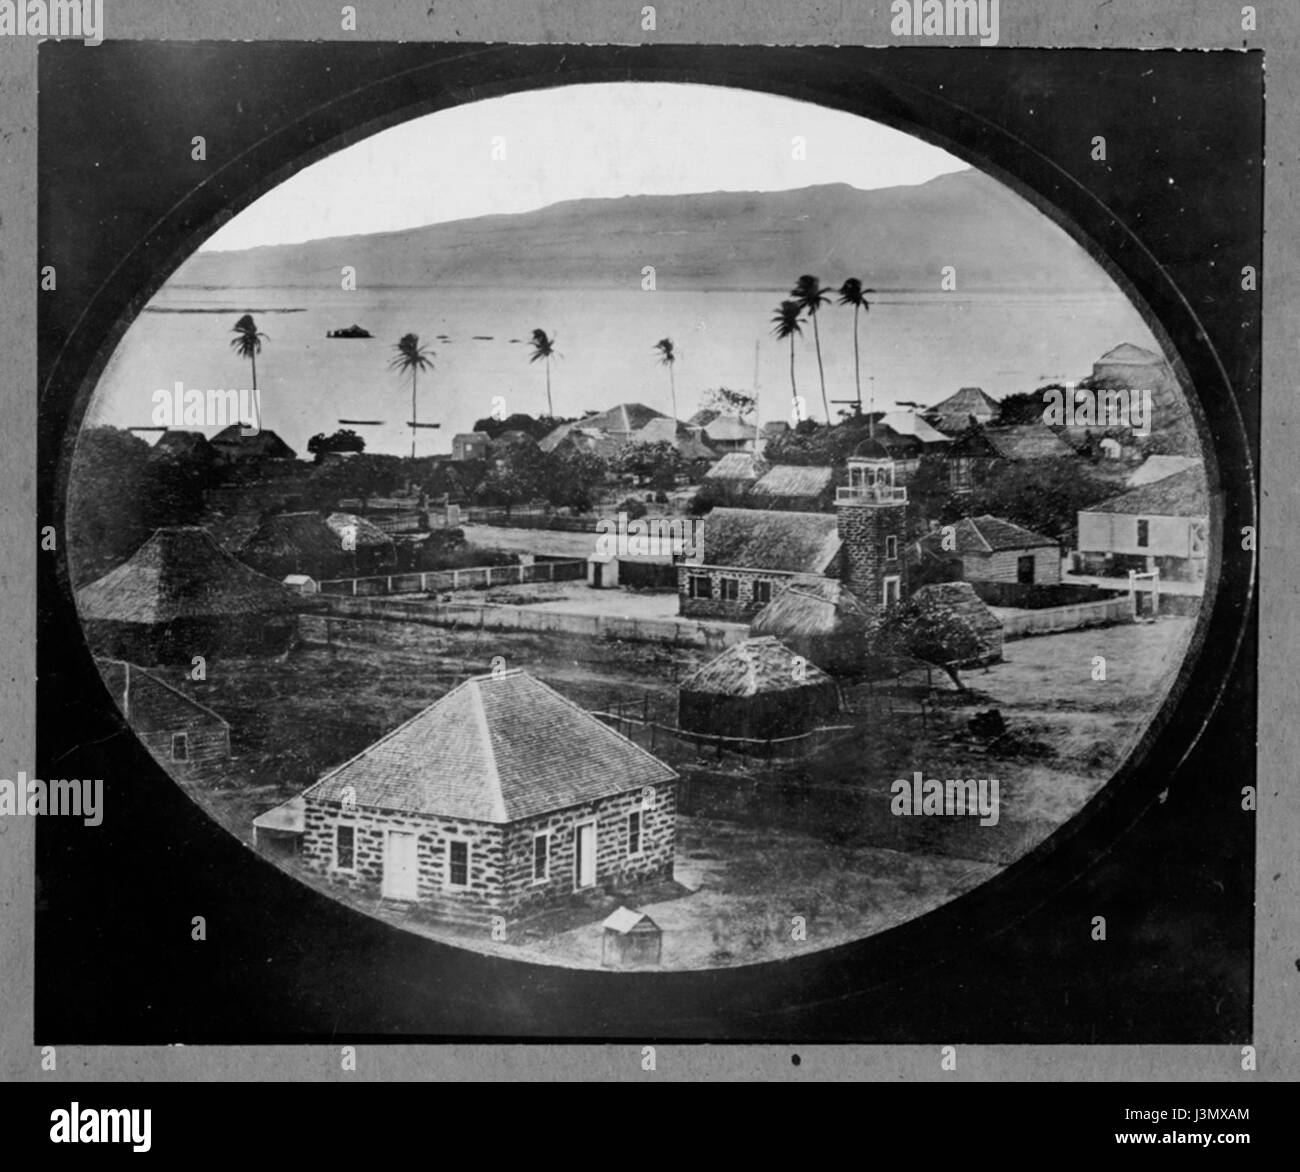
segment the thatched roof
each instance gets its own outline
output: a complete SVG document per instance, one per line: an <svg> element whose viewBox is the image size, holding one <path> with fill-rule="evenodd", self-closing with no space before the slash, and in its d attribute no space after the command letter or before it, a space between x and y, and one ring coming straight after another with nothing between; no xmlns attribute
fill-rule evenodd
<svg viewBox="0 0 1300 1172"><path fill-rule="evenodd" d="M913 592L910 601L921 606L931 599L946 610L962 618L980 640L991 650L999 648L1001 641L1002 622L978 596L970 582L958 581L926 585Z"/></svg>
<svg viewBox="0 0 1300 1172"><path fill-rule="evenodd" d="M704 425L705 438L709 443L753 441L759 432L754 425L732 415L721 415Z"/></svg>
<svg viewBox="0 0 1300 1172"><path fill-rule="evenodd" d="M77 603L82 619L150 624L168 623L178 619L214 618L290 610L297 604L294 596L277 582L253 571L219 548L207 531L196 526L160 529L123 564L78 592Z"/></svg>
<svg viewBox="0 0 1300 1172"><path fill-rule="evenodd" d="M765 466L753 452L731 452L722 456L704 475L705 480L744 481L756 481Z"/></svg>
<svg viewBox="0 0 1300 1172"><path fill-rule="evenodd" d="M341 803L346 793L357 806L501 824L569 808L676 778L674 770L540 681L518 669L472 678L304 791L304 798Z"/></svg>
<svg viewBox="0 0 1300 1172"><path fill-rule="evenodd" d="M296 459L296 453L273 430L261 429L254 435L246 436L242 434L242 425L232 424L218 433L209 442L228 460L285 459Z"/></svg>
<svg viewBox="0 0 1300 1172"><path fill-rule="evenodd" d="M663 413L640 403L624 403L597 414L585 417L578 422L577 426L588 429L611 432L638 432L654 419L670 418Z"/></svg>
<svg viewBox="0 0 1300 1172"><path fill-rule="evenodd" d="M392 537L369 520L354 514L336 511L325 518L325 523L338 538L341 545L345 531L349 526L353 527L355 546L358 550L377 547L389 548L394 545Z"/></svg>
<svg viewBox="0 0 1300 1172"><path fill-rule="evenodd" d="M181 456L197 456L207 458L216 458L216 451L201 432L169 429L160 436L151 451L160 454L173 454Z"/></svg>
<svg viewBox="0 0 1300 1172"><path fill-rule="evenodd" d="M1096 365L1124 365L1155 366L1163 364L1164 360L1160 355L1130 343L1125 342L1120 344L1101 356Z"/></svg>
<svg viewBox="0 0 1300 1172"><path fill-rule="evenodd" d="M687 678L679 687L682 692L749 698L758 695L834 685L829 675L774 637L766 636L746 640L735 644Z"/></svg>
<svg viewBox="0 0 1300 1172"><path fill-rule="evenodd" d="M298 558L305 559L333 558L343 550L341 532L337 532L316 512L297 512L271 515L265 518L239 551L240 557L260 559Z"/></svg>
<svg viewBox="0 0 1300 1172"><path fill-rule="evenodd" d="M999 404L979 387L963 387L957 392L930 408L931 413L941 416L958 416L963 417L974 415L978 418L996 418L1000 410Z"/></svg>
<svg viewBox="0 0 1300 1172"><path fill-rule="evenodd" d="M1080 511L1088 513L1123 514L1137 516L1160 516L1199 517L1208 515L1208 499L1204 474L1201 468L1197 466L1131 490Z"/></svg>
<svg viewBox="0 0 1300 1172"><path fill-rule="evenodd" d="M768 498L805 498L812 502L829 493L833 485L834 469L828 466L773 465L752 487L749 494L753 497Z"/></svg>
<svg viewBox="0 0 1300 1172"><path fill-rule="evenodd" d="M877 615L866 607L842 582L832 579L795 581L755 615L750 626L750 635L794 639L820 638L868 633L878 623Z"/></svg>
<svg viewBox="0 0 1300 1172"><path fill-rule="evenodd" d="M982 435L997 455L1005 459L1022 461L1036 459L1074 456L1074 451L1058 436L1043 424L1026 424L1001 427L986 427Z"/></svg>
<svg viewBox="0 0 1300 1172"><path fill-rule="evenodd" d="M817 575L826 574L836 563L841 546L836 516L829 514L771 510L716 508L705 518L700 562L704 565L790 572Z"/></svg>

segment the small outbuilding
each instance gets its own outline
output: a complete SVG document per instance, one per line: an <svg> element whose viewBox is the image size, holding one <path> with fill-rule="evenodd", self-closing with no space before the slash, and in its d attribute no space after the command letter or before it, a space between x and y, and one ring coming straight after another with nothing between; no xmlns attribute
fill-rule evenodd
<svg viewBox="0 0 1300 1172"><path fill-rule="evenodd" d="M735 644L686 679L679 688L679 728L688 732L761 741L802 735L830 719L841 709L839 691L833 679L819 667L774 637L757 637Z"/></svg>
<svg viewBox="0 0 1300 1172"><path fill-rule="evenodd" d="M296 630L298 599L278 581L261 575L220 549L206 530L198 527L161 528L124 563L79 591L75 599L88 641L97 654L145 665L168 662L190 663L194 655L233 654L278 654L286 649Z"/></svg>
<svg viewBox="0 0 1300 1172"><path fill-rule="evenodd" d="M96 663L105 684L131 729L154 758L172 775L192 780L208 777L218 773L231 756L230 727L224 718L141 667L126 661L97 659Z"/></svg>
<svg viewBox="0 0 1300 1172"><path fill-rule="evenodd" d="M624 968L660 964L662 955L662 930L648 914L621 906L603 921L601 960L603 966Z"/></svg>

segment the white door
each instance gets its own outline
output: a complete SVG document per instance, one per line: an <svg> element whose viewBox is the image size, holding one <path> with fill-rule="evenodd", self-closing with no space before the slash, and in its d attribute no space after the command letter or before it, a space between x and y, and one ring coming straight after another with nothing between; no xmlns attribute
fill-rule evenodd
<svg viewBox="0 0 1300 1172"><path fill-rule="evenodd" d="M577 827L575 859L575 886L579 889L594 886L596 879L596 822L582 823Z"/></svg>
<svg viewBox="0 0 1300 1172"><path fill-rule="evenodd" d="M384 898L416 900L418 893L418 858L416 834L402 831L389 831L386 839L382 889Z"/></svg>

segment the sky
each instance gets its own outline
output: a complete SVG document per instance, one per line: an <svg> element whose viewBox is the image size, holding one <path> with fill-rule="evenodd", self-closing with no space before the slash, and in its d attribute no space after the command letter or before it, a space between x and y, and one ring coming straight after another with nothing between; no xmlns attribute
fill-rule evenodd
<svg viewBox="0 0 1300 1172"><path fill-rule="evenodd" d="M853 115L781 97L730 88L679 84L626 82L561 87L480 101L427 115L379 133L297 173L216 232L202 249L227 250L361 233L390 231L483 215L529 211L568 199L714 191L783 190L840 181L864 189L922 183L940 174L966 169L965 162L916 138Z"/></svg>

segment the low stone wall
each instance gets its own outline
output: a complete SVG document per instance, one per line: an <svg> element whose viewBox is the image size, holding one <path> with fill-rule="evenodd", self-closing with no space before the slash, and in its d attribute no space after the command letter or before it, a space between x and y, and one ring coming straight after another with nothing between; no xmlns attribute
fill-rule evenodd
<svg viewBox="0 0 1300 1172"><path fill-rule="evenodd" d="M357 618L416 623L460 629L525 631L574 637L656 643L721 650L748 637L747 627L707 623L683 618L629 618L599 614L570 614L519 606L461 602L441 603L430 600L359 599L317 596L321 611L339 618ZM323 617L303 615L303 638L321 642L327 641L328 633Z"/></svg>

